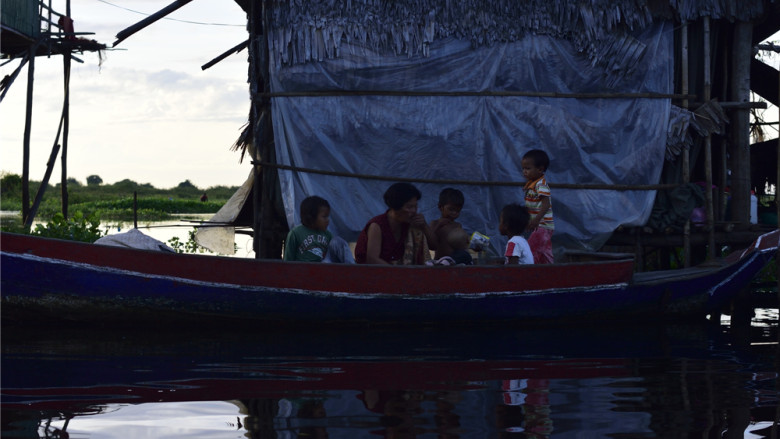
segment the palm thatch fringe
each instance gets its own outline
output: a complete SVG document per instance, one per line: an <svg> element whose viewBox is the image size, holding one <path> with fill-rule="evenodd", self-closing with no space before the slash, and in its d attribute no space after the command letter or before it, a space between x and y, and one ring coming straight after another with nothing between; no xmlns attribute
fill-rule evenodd
<svg viewBox="0 0 780 439"><path fill-rule="evenodd" d="M644 46L629 35L632 31L642 29L657 20L691 21L707 15L714 19L749 20L764 13L763 0L591 0L585 1L539 0L291 0L273 3L269 43L274 67L319 61L340 57L342 41L359 43L380 54L387 55L427 56L432 42L447 38L467 39L476 47L515 41L528 34L548 35L569 40L577 50L587 55L594 65L603 67L611 79L628 74L644 53Z"/></svg>
<svg viewBox="0 0 780 439"><path fill-rule="evenodd" d="M712 100L705 103L692 112L686 109L672 105L669 117L669 125L667 131L667 136L665 157L666 161L675 161L684 148L690 148L693 144L693 134L703 137L712 134L724 134L725 126L728 122L728 118L724 110L716 100Z"/></svg>

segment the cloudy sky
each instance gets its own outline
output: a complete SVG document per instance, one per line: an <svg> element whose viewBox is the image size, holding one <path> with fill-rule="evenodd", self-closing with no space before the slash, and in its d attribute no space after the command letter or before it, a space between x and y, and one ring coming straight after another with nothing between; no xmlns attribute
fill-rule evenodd
<svg viewBox="0 0 780 439"><path fill-rule="evenodd" d="M68 162L68 175L84 183L87 176L97 174L106 184L127 179L161 188L173 187L186 180L204 189L216 185L241 185L251 170L248 163L239 164L239 153L229 151L247 120L249 108L246 49L203 71L201 66L246 39L246 15L235 2L226 0L194 0L182 8L123 41L115 49L104 51L102 65L96 53L75 54L85 63L72 62ZM30 171L30 179L41 180L55 139L62 108L63 90L62 56L36 57L35 70ZM173 2L169 0L72 0L71 9L76 32L93 32L92 38L111 47L118 32ZM21 174L27 75L25 66L0 105L0 171ZM0 68L0 76L8 75L20 64L17 59ZM60 181L59 158L51 178L52 184ZM65 0L54 0L54 10L65 13Z"/></svg>

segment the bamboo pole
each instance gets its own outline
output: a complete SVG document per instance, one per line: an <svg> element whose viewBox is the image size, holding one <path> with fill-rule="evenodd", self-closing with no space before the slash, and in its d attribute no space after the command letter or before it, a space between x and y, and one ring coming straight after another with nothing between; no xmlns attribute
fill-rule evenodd
<svg viewBox="0 0 780 439"><path fill-rule="evenodd" d="M56 143L52 149L47 165L46 171L44 177L38 190L33 204L28 217L25 221L24 225L26 229L31 228L34 219L36 215L49 181L60 147L59 143Z"/></svg>
<svg viewBox="0 0 780 439"><path fill-rule="evenodd" d="M712 185L713 181L712 174L712 134L708 133L705 139L705 181L706 187L705 194L707 217L708 243L707 260L713 260L715 256L714 222L714 214ZM708 102L711 98L711 92L712 82L711 75L710 20L710 16L703 17L704 33L704 89L703 93L705 102Z"/></svg>
<svg viewBox="0 0 780 439"><path fill-rule="evenodd" d="M728 147L726 134L721 135L720 161L721 159L719 197L720 202L718 219L725 220L727 211L728 194L726 190L728 186L728 158L727 151ZM722 51L723 57L723 62L721 69L723 76L721 84L721 89L720 98L726 98L728 91L728 70L730 49L726 48Z"/></svg>
<svg viewBox="0 0 780 439"><path fill-rule="evenodd" d="M253 164L265 168L287 170L297 172L353 178L364 180L374 180L417 183L428 183L448 185L491 186L524 186L526 182L512 181L489 181L467 180L415 178L392 176L387 176L346 172L330 171L273 163L266 161L254 161ZM678 184L657 184L643 185L609 184L550 183L549 187L557 189L590 190L640 191L673 189L679 186Z"/></svg>
<svg viewBox="0 0 780 439"><path fill-rule="evenodd" d="M688 27L687 22L682 26L681 33L681 78L682 94L687 95L689 88L689 68L688 64L689 60L688 51ZM689 267L691 258L690 237L690 220L687 219L683 228L683 258L684 267ZM682 184L688 184L690 180L690 150L688 146L684 146L682 153ZM687 109L689 105L688 99L683 99L682 103L682 107Z"/></svg>
<svg viewBox="0 0 780 439"><path fill-rule="evenodd" d="M643 92L635 93L619 93L615 92L609 93L575 93L520 91L442 91L382 90L310 90L304 91L263 92L259 97L269 98L284 97L322 97L345 96L386 96L417 97L530 97L553 98L586 99L665 99L686 100L696 98L696 95Z"/></svg>
<svg viewBox="0 0 780 439"><path fill-rule="evenodd" d="M175 1L159 11L117 33L116 36L117 40L112 44L115 47L124 40L142 29L155 22L190 2L192 0L175 0Z"/></svg>
<svg viewBox="0 0 780 439"><path fill-rule="evenodd" d="M263 5L259 5L257 1L252 1L249 7L249 38L250 81L252 132L251 150L254 161L259 162L268 158L261 156L262 140L262 133L260 116L262 104L259 87L259 74L262 62L261 47L258 36L263 30L260 21ZM253 248L256 258L262 258L262 245L263 226L261 205L263 188L261 167L253 163L253 191L252 195L253 203Z"/></svg>
<svg viewBox="0 0 780 439"><path fill-rule="evenodd" d="M63 113L62 117L63 121L63 134L61 160L61 210L64 218L68 219L68 208L69 202L67 182L67 178L68 174L67 169L68 142L69 134L69 87L71 72L71 61L70 52L63 53L64 79L64 96Z"/></svg>
<svg viewBox="0 0 780 439"><path fill-rule="evenodd" d="M30 214L29 173L30 151L30 142L32 118L33 92L35 57L35 52L37 49L37 45L31 45L28 49L29 53L29 57L27 87L27 96L25 120L25 125L23 141L23 159L22 182L22 218L24 223L26 223Z"/></svg>
<svg viewBox="0 0 780 439"><path fill-rule="evenodd" d="M260 236L262 247L262 257L277 259L281 258L281 241L277 239L273 230L274 226L274 205L276 201L275 195L278 179L278 173L276 168L263 168L262 177L262 186L263 190L261 204L261 232ZM270 93L270 60L268 34L271 28L270 24L271 4L270 0L262 0L262 28L263 36L259 41L262 45L257 52L261 57L261 73L263 81L263 93ZM256 120L257 128L262 129L261 143L257 146L262 148L262 157L264 161L276 163L272 133L270 99L264 97L261 101L261 117Z"/></svg>
<svg viewBox="0 0 780 439"><path fill-rule="evenodd" d="M22 69L25 66L29 59L29 53L26 53L22 59L19 65L12 74L6 77L6 82L2 91L0 95L0 101L1 103L6 94Z"/></svg>
<svg viewBox="0 0 780 439"><path fill-rule="evenodd" d="M249 40L243 42L224 52L215 58L200 67L202 70L206 70L229 56L235 53L239 52L248 46Z"/></svg>
<svg viewBox="0 0 780 439"><path fill-rule="evenodd" d="M68 174L67 169L68 141L69 137L69 88L71 73L71 53L68 49L63 55L64 84L63 99L64 99L62 120L63 118L63 132L61 162L61 211L66 220L68 217L68 208L69 202L67 182L67 178ZM66 16L69 20L71 16L71 0L67 0L66 5Z"/></svg>

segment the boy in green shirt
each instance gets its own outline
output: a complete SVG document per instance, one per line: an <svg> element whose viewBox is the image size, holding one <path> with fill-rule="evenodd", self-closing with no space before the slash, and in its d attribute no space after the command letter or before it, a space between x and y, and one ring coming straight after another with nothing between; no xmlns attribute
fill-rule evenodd
<svg viewBox="0 0 780 439"><path fill-rule="evenodd" d="M285 243L283 260L288 261L321 262L326 255L332 235L327 229L330 221L330 206L326 200L317 196L311 196L306 198L301 202L300 209L301 220L302 224L295 227L289 232Z"/></svg>

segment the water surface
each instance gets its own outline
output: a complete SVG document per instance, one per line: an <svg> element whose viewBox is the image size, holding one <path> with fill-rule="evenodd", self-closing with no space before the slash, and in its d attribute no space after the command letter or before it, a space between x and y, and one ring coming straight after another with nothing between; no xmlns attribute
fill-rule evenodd
<svg viewBox="0 0 780 439"><path fill-rule="evenodd" d="M777 310L761 310L748 329L701 322L631 326L571 327L564 325L530 329L459 327L378 329L362 328L331 330L324 328L285 329L249 328L94 330L40 327L3 327L2 336L2 437L160 438L165 437L236 438L598 438L777 437L780 418Z"/></svg>

